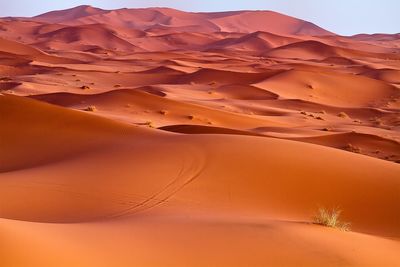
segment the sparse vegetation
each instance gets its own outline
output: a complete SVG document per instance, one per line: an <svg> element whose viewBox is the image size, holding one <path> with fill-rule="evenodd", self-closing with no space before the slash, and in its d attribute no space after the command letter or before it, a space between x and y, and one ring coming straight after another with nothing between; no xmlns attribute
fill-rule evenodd
<svg viewBox="0 0 400 267"><path fill-rule="evenodd" d="M97 111L97 108L95 106L91 105L92 106L88 106L88 107L83 110L85 111L93 112Z"/></svg>
<svg viewBox="0 0 400 267"><path fill-rule="evenodd" d="M325 208L319 208L317 213L314 215L313 219L313 223L315 224L322 225L328 227L339 229L343 231L349 231L350 229L350 223L340 221L339 217L340 217L342 211L340 209L336 208L330 210Z"/></svg>
<svg viewBox="0 0 400 267"><path fill-rule="evenodd" d="M155 127L152 121L148 121L144 124L151 128L155 128Z"/></svg>
<svg viewBox="0 0 400 267"><path fill-rule="evenodd" d="M85 85L83 86L81 86L80 89L85 90L91 89L90 88L90 87Z"/></svg>
<svg viewBox="0 0 400 267"><path fill-rule="evenodd" d="M339 112L341 113L337 114L338 117L343 118L349 118L349 116L344 112Z"/></svg>
<svg viewBox="0 0 400 267"><path fill-rule="evenodd" d="M346 150L350 152L357 153L361 153L361 149L359 147L355 146L350 143L349 143L343 148Z"/></svg>

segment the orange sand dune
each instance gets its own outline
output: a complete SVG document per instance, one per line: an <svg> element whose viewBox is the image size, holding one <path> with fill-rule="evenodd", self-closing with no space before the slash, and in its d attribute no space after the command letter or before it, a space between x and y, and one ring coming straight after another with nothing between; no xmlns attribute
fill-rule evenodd
<svg viewBox="0 0 400 267"><path fill-rule="evenodd" d="M48 49L55 49L60 50L69 49L82 50L89 49L86 47L94 46L106 49L110 49L126 51L138 51L142 52L143 50L138 48L133 44L116 36L113 31L102 27L99 25L93 24L95 25L74 26L58 29L54 31L45 33L38 36L39 40L44 40L35 46L45 47Z"/></svg>
<svg viewBox="0 0 400 267"><path fill-rule="evenodd" d="M323 104L331 104L346 107L358 106L377 107L385 106L392 97L399 97L399 90L387 83L364 77L348 74L342 74L330 72L313 72L292 70L274 76L260 83L255 84L256 87L269 90L286 98L309 100Z"/></svg>
<svg viewBox="0 0 400 267"><path fill-rule="evenodd" d="M73 25L80 24L92 24L106 21L112 25L119 26L132 26L142 30L156 28L163 25L170 27L177 27L181 32L184 28L186 31L209 32L221 31L230 32L245 32L266 31L274 33L308 35L331 35L333 34L311 23L271 11L247 11L231 12L209 13L192 13L166 8L133 9L107 10L103 10L89 6L81 6L67 10L59 11L54 11L35 17L33 20L52 23L60 23ZM262 22L266 19L271 23L266 24ZM198 25L195 27L189 27L193 25Z"/></svg>
<svg viewBox="0 0 400 267"><path fill-rule="evenodd" d="M99 113L103 113L107 117L111 116L115 119L125 121L138 124L144 124L157 121L157 125L163 125L178 122L189 122L193 124L214 124L228 126L234 126L240 128L250 128L261 123L264 125L271 125L271 122L265 121L240 114L233 114L222 110L210 109L210 108L188 103L180 103L172 99L165 99L163 93L150 88L146 88L114 90L109 92L93 95L77 95L65 93L59 93L33 96L35 98L50 103L72 108L84 109L92 105L96 106ZM147 114L147 120L143 120L143 114Z"/></svg>
<svg viewBox="0 0 400 267"><path fill-rule="evenodd" d="M42 61L52 63L78 63L78 61L70 59L53 56L47 54L41 51L30 46L26 45L16 42L0 38L0 53L15 54L14 58L20 58L17 56L25 56L25 59Z"/></svg>
<svg viewBox="0 0 400 267"><path fill-rule="evenodd" d="M239 250L241 242L250 242L237 257L238 263L253 259L256 264L293 265L295 258L306 265L316 266L320 264L336 266L335 255L341 255L342 260L358 265L368 262L398 264L398 242L371 235L398 237L398 215L393 211L400 208L396 206L400 184L397 178L398 165L354 154L311 145L262 137L224 136L168 135L125 126L78 112L69 111L15 97L1 96L2 109L7 110L13 103L24 101L30 118L25 124L27 132L13 133L12 139L18 141L25 139L24 143L19 142L6 150L14 153L17 157L5 166L26 161L19 170L4 172L0 175L2 203L9 203L1 209L2 227L9 245L2 252L7 256L2 260L22 266L28 262L33 266L50 265L56 262L61 266L75 262L77 266L99 261L94 251L102 251L107 248L99 242L95 246L88 234L97 240L113 236L117 241L104 259L103 266L116 261L118 265L137 264L156 266L166 264L183 265L185 260L194 261L200 256L205 264L217 257L207 249L196 233L202 232L212 244L224 243L222 255ZM305 223L318 205L332 206L339 205L345 210L345 219L352 222L353 229L369 234L345 233ZM185 237L188 253L183 259L172 254L160 254L162 261L156 262L146 257L131 257L124 252L130 247L162 247L168 244L169 250L178 252L183 248L177 240ZM103 144L84 153L78 139L84 138L84 131L97 134L95 141ZM46 160L34 168L26 168L38 162L23 149L19 151L15 148L39 146ZM38 251L16 261L12 255L19 252L22 244L34 246ZM279 241L282 234L289 237L298 236L297 243L308 245L299 252L298 247ZM47 132L39 132L44 141L24 138L28 134L33 137L36 128L47 124ZM24 118L24 113L15 112L1 123L11 128L10 122ZM55 247L55 254L70 258L63 261L43 253L45 246ZM54 162L54 155L59 155L66 148L80 157L65 157ZM291 257L281 258L279 253L265 254L265 248L279 251L283 246ZM160 231L157 239L147 235L138 235L138 231L146 232L154 227ZM50 224L46 228L25 221L74 223L76 224ZM311 249L310 243L327 244L318 253ZM77 248L69 245L78 242L86 245L89 250L84 249L77 253ZM61 147L67 137L72 139L75 146ZM22 235L13 239L7 235L11 229ZM72 126L67 133L61 126L68 122ZM52 246L49 236L60 236ZM11 135L7 134L1 137L10 144ZM358 250L357 256L347 252L349 248ZM221 265L230 264L218 254ZM229 243L222 237L231 232ZM248 235L260 237L253 243ZM29 206L19 195L30 199ZM369 246L378 246L374 254ZM92 117L89 124L77 120L87 120ZM33 238L39 232L43 238ZM61 255L56 248L64 248ZM151 164L158 157L158 164ZM69 237L61 237L70 231ZM328 180L330 186L323 186ZM300 193L307 188L307 194ZM89 225L93 230L87 232ZM48 115L43 117L45 109Z"/></svg>
<svg viewBox="0 0 400 267"><path fill-rule="evenodd" d="M209 44L209 50L222 49L232 50L264 52L272 49L278 47L292 43L298 41L298 39L276 35L271 33L263 32L258 31L258 32L251 33L237 38L227 38L220 40L213 44Z"/></svg>
<svg viewBox="0 0 400 267"><path fill-rule="evenodd" d="M0 18L0 267L127 266L337 266L400 266L400 92L399 35L385 34L338 36L309 22L270 11L239 11L208 13L195 13L163 8L105 10L89 6L81 6L70 9L50 12L31 18ZM316 224L314 217L320 208L340 209L339 221L351 224L347 230L339 226L330 227Z"/></svg>
<svg viewBox="0 0 400 267"><path fill-rule="evenodd" d="M394 59L398 60L400 56L396 54L375 53L352 49L332 46L321 42L307 40L307 41L292 43L285 46L282 46L275 49L266 53L265 55L270 57L274 57L312 59L324 59L328 57L333 57L366 58L373 58Z"/></svg>
<svg viewBox="0 0 400 267"><path fill-rule="evenodd" d="M360 153L368 155L377 155L377 157L384 159L392 158L393 162L394 161L400 162L400 158L396 154L400 149L400 142L389 139L387 139L377 136L358 133L347 133L343 134L339 134L327 135L319 137L311 137L295 139L297 140L343 149L352 152Z"/></svg>

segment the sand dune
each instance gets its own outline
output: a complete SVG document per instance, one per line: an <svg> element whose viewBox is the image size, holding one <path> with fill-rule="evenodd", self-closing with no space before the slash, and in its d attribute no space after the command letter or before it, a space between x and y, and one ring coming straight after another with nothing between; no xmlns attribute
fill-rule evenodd
<svg viewBox="0 0 400 267"><path fill-rule="evenodd" d="M93 246L87 234L78 235L90 225L99 231L89 231L98 238L106 238L117 228L123 231L113 237L122 241L113 245L118 248L103 264L114 262L118 251L125 251L126 246L140 246L145 242L155 247L169 244L170 249L178 251L183 247L172 241L176 235L161 235L163 242L151 241L144 236L138 237L136 231L129 235L137 236L134 240L123 237L128 230L123 224L145 232L162 222L160 233L177 232L179 237L187 232L178 230L183 223L188 227L213 237L214 242L226 244L223 254L240 248L236 244L252 239L245 238L250 232L264 237L238 257L239 262L252 258L259 262L275 264L294 264L293 259L298 259L305 264L316 266L321 263L333 266L337 263L327 261L326 255L344 255L345 261L351 260L355 265L369 262L397 264L398 243L371 235L398 237L397 214L390 211L399 209L395 206L400 185L396 175L399 167L395 164L347 153L300 143L263 138L222 136L191 136L187 137L148 132L119 125L107 120L96 119L96 137L103 143L100 150L79 153L80 157L68 157L53 163L1 174L2 200L9 204L2 208L2 217L13 220L48 222L78 222L91 221L91 223L55 224L49 228L41 230L31 223L3 221L4 229L12 229L25 234L24 225L38 230L28 232L46 236L51 233L62 236L66 232L73 231L68 240ZM295 256L282 259L275 252L268 256L263 253L265 248L280 249L273 244L279 239L276 230L289 236L302 234L314 237L310 240L332 240L336 245L345 244L361 253L355 259L343 249L334 250L329 245L322 255L306 248L298 255L298 248L289 246L289 253ZM308 219L317 205L339 205L346 210L345 218L353 223L354 229L368 234L345 233L302 223ZM52 153L46 157L53 159L52 154L59 154L62 148L52 144L48 138L63 144L66 133L56 126L67 118L86 119L92 116L70 111L64 111L64 119L60 120L58 114L50 115L57 119L54 129L41 136L47 141L41 142L42 150ZM27 123L27 129L40 125L37 120L47 122L50 118L42 118L42 104L32 102L27 109L31 115L31 123ZM56 260L40 251L18 261L22 265L27 260L34 265L52 264ZM139 263L159 266L164 263L153 262L148 258L132 258L123 253L119 264ZM97 261L90 249L82 259L77 253L71 258L79 264ZM196 260L195 247L203 247L203 243L193 235L189 235L190 245L188 249L194 253L189 259ZM94 126L80 123L70 132L79 131L75 138L82 138L83 129L93 134ZM14 251L18 251L19 244L34 244L30 233L23 238L12 241L16 246ZM149 171L146 162L155 157L164 159L156 165L157 171ZM164 255L163 260L177 265L184 264L178 258ZM233 233L230 246L222 237L227 230ZM385 248L375 253L368 253L370 247L379 244ZM216 256L204 251L202 257L205 263ZM38 145L37 140L32 142L18 143L19 147ZM30 198L29 208L17 195L23 195ZM48 238L40 238L37 244L50 245ZM19 101L21 99L5 96L3 102ZM77 250L63 242L72 255ZM32 159L22 151L15 153L27 159ZM299 188L307 188L308 195L301 194ZM7 253L6 262L16 262ZM171 157L171 149L182 152ZM293 166L289 173L286 167L288 163ZM94 245L96 249L104 250L102 245ZM301 237L299 243L311 241ZM56 205L43 205L49 200ZM353 168L367 164L369 168ZM269 161L259 160L268 155ZM69 264L70 260L66 260L60 265ZM360 240L364 241L361 247L357 245ZM110 164L119 168L106 168ZM60 109L44 105L48 109ZM303 157L305 151L311 157ZM16 138L27 134L21 132ZM322 185L329 181L328 188ZM363 209L364 204L368 206L368 210ZM382 262L381 253L386 256ZM228 264L221 258L221 264ZM244 178L247 185L243 186ZM166 219L160 219L169 214Z"/></svg>
<svg viewBox="0 0 400 267"><path fill-rule="evenodd" d="M272 51L267 52L265 56L274 57L292 58L311 59L317 59L321 60L330 57L336 57L359 58L381 58L400 59L399 55L395 54L374 53L365 51L339 47L332 46L321 42L308 40L306 41L298 42L279 47Z"/></svg>
<svg viewBox="0 0 400 267"><path fill-rule="evenodd" d="M44 39L46 41L40 41L40 46L44 46L48 49L56 49L61 50L68 49L85 50L84 46L94 46L109 49L127 51L143 51L127 41L120 38L114 34L111 30L101 27L101 25L86 25L82 26L74 26L62 28L54 31L45 33L38 36L39 40ZM77 43L77 47L74 47L73 43Z"/></svg>
<svg viewBox="0 0 400 267"><path fill-rule="evenodd" d="M84 6L80 6L73 8L65 10L55 11L49 12L35 17L36 20L41 21L39 20L44 20L51 23L61 23L67 21L81 18L89 16L101 14L106 12L107 11L101 9L86 5L82 5Z"/></svg>
<svg viewBox="0 0 400 267"><path fill-rule="evenodd" d="M167 8L131 9L109 10L103 10L89 6L80 6L69 10L55 11L35 17L33 20L52 23L60 23L72 25L83 24L89 24L107 21L107 23L116 26L133 26L138 29L145 30L166 26L188 31L201 32L213 32L217 31L234 32L241 32L248 33L258 31L265 31L274 33L308 35L331 35L333 34L311 23L271 11L247 11L231 12L209 13L189 13ZM268 25L261 22L268 19ZM196 25L196 27L191 26Z"/></svg>
<svg viewBox="0 0 400 267"><path fill-rule="evenodd" d="M70 9L50 12L31 18L0 18L0 266L14 267L39 266L278 266L400 266L400 234L400 179L400 123L399 36L386 34L339 36L308 22L271 11L239 11L208 13L194 13L165 8L105 10L89 6L80 6ZM314 216L320 207L341 209L340 220L351 224L348 232L315 224Z"/></svg>
<svg viewBox="0 0 400 267"><path fill-rule="evenodd" d="M384 106L391 97L399 97L399 92L396 88L384 82L379 81L360 76L328 72L322 73L291 70L274 76L260 83L255 84L256 87L267 89L285 98L309 100L324 104L331 104L344 107L360 106L379 107Z"/></svg>
<svg viewBox="0 0 400 267"><path fill-rule="evenodd" d="M13 57L17 59L21 57L18 56L24 56L25 59L30 60L35 60L47 62L52 63L80 63L76 60L54 56L49 55L37 49L27 45L12 41L0 38L0 53L4 53L14 55Z"/></svg>

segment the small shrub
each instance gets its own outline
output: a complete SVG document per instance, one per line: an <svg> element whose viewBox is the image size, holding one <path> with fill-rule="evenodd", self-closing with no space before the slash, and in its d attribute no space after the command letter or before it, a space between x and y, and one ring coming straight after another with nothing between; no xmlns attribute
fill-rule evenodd
<svg viewBox="0 0 400 267"><path fill-rule="evenodd" d="M329 210L325 208L319 208L317 214L314 216L313 221L314 224L322 225L327 227L336 228L345 231L349 231L350 229L350 224L345 222L341 222L339 219L341 212L342 211L336 208L331 210Z"/></svg>
<svg viewBox="0 0 400 267"><path fill-rule="evenodd" d="M97 108L94 106L88 106L88 107L83 110L86 111L93 112L97 111Z"/></svg>
<svg viewBox="0 0 400 267"><path fill-rule="evenodd" d="M169 114L168 113L168 111L166 110L162 110L161 109L160 114L165 115Z"/></svg>
<svg viewBox="0 0 400 267"><path fill-rule="evenodd" d="M349 116L344 112L339 112L341 113L337 114L338 117L343 118L349 118Z"/></svg>
<svg viewBox="0 0 400 267"><path fill-rule="evenodd" d="M155 128L155 127L152 121L148 121L144 124L151 128Z"/></svg>
<svg viewBox="0 0 400 267"><path fill-rule="evenodd" d="M346 150L350 152L357 153L361 153L361 149L359 147L355 146L350 143L349 143L343 148Z"/></svg>
<svg viewBox="0 0 400 267"><path fill-rule="evenodd" d="M120 88L122 86L120 84L116 84L115 86L114 84L114 88Z"/></svg>
<svg viewBox="0 0 400 267"><path fill-rule="evenodd" d="M85 90L91 89L90 88L90 87L85 85L83 86L81 86L80 89Z"/></svg>

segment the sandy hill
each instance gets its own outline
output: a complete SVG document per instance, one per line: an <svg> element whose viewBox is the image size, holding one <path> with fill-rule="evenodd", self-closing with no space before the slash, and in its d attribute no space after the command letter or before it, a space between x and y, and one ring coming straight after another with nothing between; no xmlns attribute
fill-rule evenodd
<svg viewBox="0 0 400 267"><path fill-rule="evenodd" d="M90 25L75 26L63 27L63 28L41 34L37 36L39 41L35 44L38 46L45 47L48 49L59 49L59 50L71 48L75 44L78 46L94 46L112 50L133 51L144 51L129 42L119 37L116 32L105 27L102 25L92 24ZM84 48L74 48L78 50L84 50ZM137 32L133 32L135 35Z"/></svg>
<svg viewBox="0 0 400 267"><path fill-rule="evenodd" d="M231 12L209 13L195 13L185 12L167 8L126 9L112 10L107 11L87 6L81 6L71 9L46 13L35 17L33 20L52 23L60 23L74 25L78 24L107 23L117 26L127 26L142 30L148 30L162 25L169 27L188 27L192 26L192 31L207 32L223 31L230 32L240 32L249 33L257 31L263 31L281 34L308 35L330 35L333 34L311 23L271 11L251 11Z"/></svg>
<svg viewBox="0 0 400 267"><path fill-rule="evenodd" d="M299 39L294 38L290 37L280 36L272 33L256 31L252 33L244 35L239 37L225 38L207 46L208 50L220 49L231 50L250 51L254 51L263 53L272 49L275 48L299 41Z"/></svg>
<svg viewBox="0 0 400 267"><path fill-rule="evenodd" d="M396 175L400 168L395 164L359 155L302 143L268 138L224 135L175 135L125 125L92 115L70 110L15 96L0 96L0 113L9 112L10 116L1 116L1 123L7 130L0 133L5 153L0 159L2 163L0 184L1 200L9 204L1 208L1 232L6 246L1 246L2 262L8 265L51 266L84 266L88 264L124 266L134 264L153 266L175 265L184 266L186 261L206 264L212 261L221 266L244 266L251 261L257 265L294 266L301 264L309 266L337 266L337 258L354 266L369 264L395 266L400 262L397 256L399 245L395 238L399 236L397 214L391 211L399 209L397 198L400 185ZM353 223L353 229L363 233L343 232L307 223L318 202L321 205L339 205L345 210L344 217ZM25 122L23 131L15 132L21 121ZM35 253L26 253L26 246L31 246ZM175 254L185 250L184 260ZM160 262L152 257L160 250L165 252L157 255ZM21 199L21 195L29 199L29 205ZM112 246L105 240L114 240ZM23 104L25 111L18 109ZM68 130L62 128L69 124Z"/></svg>
<svg viewBox="0 0 400 267"><path fill-rule="evenodd" d="M291 43L277 48L272 51L269 51L264 55L272 57L297 58L310 59L317 59L321 60L329 57L362 58L384 58L399 59L400 56L396 54L374 53L356 49L345 48L338 46L326 44L325 43L313 40L308 40L299 42Z"/></svg>
<svg viewBox="0 0 400 267"><path fill-rule="evenodd" d="M79 6L72 8L64 10L54 11L42 14L35 17L34 16L35 20L48 22L53 23L62 23L67 21L72 20L78 19L90 16L106 13L107 11L87 5L81 5L83 6Z"/></svg>

